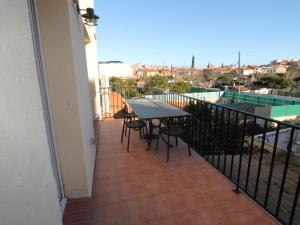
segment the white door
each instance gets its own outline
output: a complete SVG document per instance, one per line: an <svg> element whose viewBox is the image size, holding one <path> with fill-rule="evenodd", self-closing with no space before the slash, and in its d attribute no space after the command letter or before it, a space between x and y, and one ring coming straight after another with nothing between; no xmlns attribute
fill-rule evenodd
<svg viewBox="0 0 300 225"><path fill-rule="evenodd" d="M43 109L48 141L50 152L51 161L54 178L56 183L57 191L57 196L61 206L61 210L63 214L63 212L66 200L64 194L62 178L59 163L57 150L54 133L53 132L53 126L50 108L49 107L49 103L47 85L46 81L44 64L41 43L37 12L35 0L27 0L28 2L30 19L31 25L33 44L35 53L36 63L38 74L39 85L42 98Z"/></svg>

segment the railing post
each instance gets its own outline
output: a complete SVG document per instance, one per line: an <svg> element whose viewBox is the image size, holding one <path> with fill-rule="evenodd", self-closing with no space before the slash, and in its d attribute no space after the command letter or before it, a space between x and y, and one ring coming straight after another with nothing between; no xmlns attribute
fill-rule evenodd
<svg viewBox="0 0 300 225"><path fill-rule="evenodd" d="M277 146L279 135L280 128L280 124L277 124L276 130L275 141L273 146L273 150L271 162L270 168L268 181L267 188L265 196L264 207L266 208L267 206L269 195L270 188L273 174L273 171L275 159L276 154Z"/></svg>
<svg viewBox="0 0 300 225"><path fill-rule="evenodd" d="M256 199L257 195L258 189L260 178L262 163L264 151L265 139L266 139L267 125L268 121L266 120L265 119L263 134L263 138L261 146L259 162L257 173L255 189L254 195L254 199Z"/></svg>
<svg viewBox="0 0 300 225"><path fill-rule="evenodd" d="M213 145L212 159L212 163L214 167L215 165L214 166L215 155L216 139L217 133L217 127L218 117L217 119L218 115L218 107L219 106L215 105L216 109L215 107L215 111L214 126L214 130Z"/></svg>
<svg viewBox="0 0 300 225"><path fill-rule="evenodd" d="M231 141L231 160L230 173L229 177L231 181L232 179L233 170L234 158L234 150L232 148L235 148L235 143L234 145L235 138L237 134L238 125L239 121L239 113L240 112L236 111L235 124L235 129L233 133L232 131ZM236 135L233 135L234 134Z"/></svg>
<svg viewBox="0 0 300 225"><path fill-rule="evenodd" d="M191 127L191 131L192 141L191 145L194 149L194 125L193 120L191 124L190 123ZM194 112L193 113L194 109L194 103L189 97L190 112L192 115L191 117L193 118Z"/></svg>
<svg viewBox="0 0 300 225"><path fill-rule="evenodd" d="M226 126L227 124L227 128L226 131L227 137L225 143L226 141L226 146L223 147L225 147L224 150L224 156L223 171L224 175L226 174L226 170L227 158L227 147L229 146L230 130L231 132L230 127L231 123L230 119L231 115L231 110L228 110L227 121Z"/></svg>
<svg viewBox="0 0 300 225"><path fill-rule="evenodd" d="M208 142L209 144L207 146L207 160L209 161L211 146L210 144L211 138L211 132L212 116L212 109L213 105L211 104L210 104L209 119L208 135Z"/></svg>
<svg viewBox="0 0 300 225"><path fill-rule="evenodd" d="M217 167L219 170L220 165L221 149L223 149L223 130L224 114L224 108L222 108L221 111L221 117L220 124L219 128L220 126L218 145L218 156Z"/></svg>
<svg viewBox="0 0 300 225"><path fill-rule="evenodd" d="M299 194L300 184L300 175L298 175L298 180L295 194L293 204L292 209L289 220L289 225L292 225L293 223L294 216L296 209L296 208L298 201Z"/></svg>
<svg viewBox="0 0 300 225"><path fill-rule="evenodd" d="M244 114L244 118L242 132L240 147L239 165L238 169L238 173L236 186L235 193L240 193L239 188L240 181L241 169L243 153L244 141L245 133L247 118L247 114Z"/></svg>
<svg viewBox="0 0 300 225"><path fill-rule="evenodd" d="M295 128L292 128L289 141L287 150L287 154L284 169L283 176L282 178L280 190L278 199L277 204L275 216L278 217L279 212L282 199L282 197L284 189L286 178L288 169L289 161L290 163L290 158L292 150L294 134Z"/></svg>
<svg viewBox="0 0 300 225"><path fill-rule="evenodd" d="M250 151L249 155L247 171L246 178L245 192L247 192L248 188L249 179L251 166L253 150L254 140L255 132L256 132L255 128L256 124L256 117L254 117L252 130L251 131L251 136Z"/></svg>
<svg viewBox="0 0 300 225"><path fill-rule="evenodd" d="M199 142L198 147L198 149L200 149L199 146L200 146L200 142L202 142L201 140L202 130L202 126L204 118L203 119L204 114L203 113L203 106L202 101L201 103L198 99L197 104L197 108L199 108L198 123L199 121L199 128L197 132L198 134L197 141Z"/></svg>

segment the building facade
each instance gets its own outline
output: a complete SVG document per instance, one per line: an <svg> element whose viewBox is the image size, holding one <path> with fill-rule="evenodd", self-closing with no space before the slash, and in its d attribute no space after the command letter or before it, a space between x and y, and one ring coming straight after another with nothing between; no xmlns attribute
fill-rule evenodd
<svg viewBox="0 0 300 225"><path fill-rule="evenodd" d="M256 67L249 66L245 66L247 67L244 67L240 70L242 71L242 75L248 76L254 74L256 70Z"/></svg>
<svg viewBox="0 0 300 225"><path fill-rule="evenodd" d="M1 126L0 145L0 171L1 183L0 194L1 204L0 216L1 224L10 225L31 225L35 224L52 225L62 225L62 213L67 199L91 196L93 174L96 149L94 142L93 120L97 118L98 111L96 90L98 82L97 50L95 28L84 24L78 8L93 7L93 1L51 0L30 0L26 1L16 0L3 0L0 12L1 39L2 43L0 65L2 69L0 89L0 103ZM14 12L13 18L10 12Z"/></svg>

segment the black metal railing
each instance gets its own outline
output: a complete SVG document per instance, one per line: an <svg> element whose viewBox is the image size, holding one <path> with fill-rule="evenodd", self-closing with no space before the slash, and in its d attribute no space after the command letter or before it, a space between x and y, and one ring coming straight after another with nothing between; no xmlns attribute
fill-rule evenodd
<svg viewBox="0 0 300 225"><path fill-rule="evenodd" d="M299 196L300 180L300 157L297 148L296 137L300 137L300 127L233 108L197 99L180 94L156 88L150 90L136 89L138 92L128 92L126 87L118 90L108 88L102 90L101 100L104 112L110 106L109 115L116 117L122 109L122 101L132 97L141 97L157 99L182 109L192 114L192 121L189 131L190 133L189 138L183 141L189 142L193 149L197 152L231 181L236 185L235 192L238 193L242 191L253 199L279 221L284 224L295 225L300 225L300 204L298 200ZM108 98L109 95L109 104L102 101ZM286 143L282 140L285 136Z"/></svg>
<svg viewBox="0 0 300 225"><path fill-rule="evenodd" d="M114 92L110 87L103 87L99 89L100 99L100 103L101 114L101 118L111 118L116 113L120 110L122 109L122 96L118 93Z"/></svg>
<svg viewBox="0 0 300 225"><path fill-rule="evenodd" d="M100 97L101 117L104 118L118 118L122 116L124 104L126 101L126 99L156 95L160 92L160 90L153 87L143 88L139 88L135 86L130 86L126 87L102 87L99 89Z"/></svg>
<svg viewBox="0 0 300 225"><path fill-rule="evenodd" d="M189 112L193 115L190 130L190 136L189 140L184 140L190 142L191 146L211 164L222 173L236 185L235 192L243 191L283 224L300 224L300 208L298 199L299 195L300 177L300 157L296 151L297 144L295 141L296 133L300 135L300 127L261 116L232 108L196 99L172 92L157 90L158 94L154 97ZM288 132L288 142L285 149L282 146L282 131ZM269 140L273 137L274 141Z"/></svg>

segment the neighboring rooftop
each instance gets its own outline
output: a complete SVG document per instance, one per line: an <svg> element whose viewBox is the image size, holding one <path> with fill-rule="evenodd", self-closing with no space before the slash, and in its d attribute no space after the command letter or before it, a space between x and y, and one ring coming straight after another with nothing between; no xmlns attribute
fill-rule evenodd
<svg viewBox="0 0 300 225"><path fill-rule="evenodd" d="M117 63L124 63L121 61L99 61L99 64L104 64Z"/></svg>
<svg viewBox="0 0 300 225"><path fill-rule="evenodd" d="M120 61L109 61L107 62L99 62L99 72L101 77L105 77L107 78L115 76L116 77L125 78L129 78L133 76L133 71L130 65L122 62Z"/></svg>

